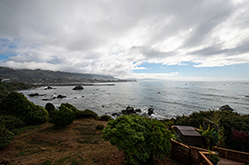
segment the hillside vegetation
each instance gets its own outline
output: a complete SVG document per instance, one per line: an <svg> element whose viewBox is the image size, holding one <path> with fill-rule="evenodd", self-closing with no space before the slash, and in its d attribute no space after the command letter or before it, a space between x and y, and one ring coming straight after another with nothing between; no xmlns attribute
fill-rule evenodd
<svg viewBox="0 0 249 165"><path fill-rule="evenodd" d="M1 82L1 78L0 81L0 101L5 97L12 91L21 90L26 90L33 87L37 87L35 85L27 84L20 82L11 82L7 83Z"/></svg>
<svg viewBox="0 0 249 165"><path fill-rule="evenodd" d="M164 124L157 120L151 120L148 118L134 115L128 116L122 116L114 120L110 116L104 115L100 117L94 112L87 109L82 112L70 104L64 103L57 109L49 102L45 108L35 105L26 98L23 94L15 92L10 92L0 103L0 162L6 164L37 164L42 165L73 164L124 164L125 161L132 164L140 164L140 162L148 164L169 164L176 165L169 157L171 133ZM114 138L116 142L113 143Z"/></svg>
<svg viewBox="0 0 249 165"><path fill-rule="evenodd" d="M37 164L41 165L72 164L124 164L124 162L131 164L167 164L176 165L177 163L173 162L168 158L170 149L170 141L171 137L175 138L170 131L171 125L183 125L196 127L202 136L202 147L207 148L217 145L221 147L249 152L249 115L242 115L232 111L223 110L215 111L215 110L195 112L188 116L178 116L174 118L161 121L140 116L132 115L124 115L114 119L107 115L99 116L94 112L88 109L84 110L78 110L73 105L66 103L62 103L57 109L53 104L49 103L43 108L29 101L23 94L9 91L20 87L1 82L1 93L5 91L4 97L0 103L0 162L6 162L10 164Z"/></svg>
<svg viewBox="0 0 249 165"><path fill-rule="evenodd" d="M178 116L175 118L164 120L164 123L169 126L173 125L192 126L196 128L201 128L203 131L203 133L210 137L210 143L214 143L211 145L217 145L221 147L226 148L243 151L249 152L249 115L242 115L232 111L216 110L211 110L207 111L194 112L189 116Z"/></svg>
<svg viewBox="0 0 249 165"><path fill-rule="evenodd" d="M0 67L0 75L5 79L9 79L14 80L19 82L32 83L42 83L40 84L47 83L72 83L79 82L98 81L102 81L119 80L111 76L92 74L86 74L74 73L55 71L44 70L36 69L38 70L20 69L13 69L4 67Z"/></svg>

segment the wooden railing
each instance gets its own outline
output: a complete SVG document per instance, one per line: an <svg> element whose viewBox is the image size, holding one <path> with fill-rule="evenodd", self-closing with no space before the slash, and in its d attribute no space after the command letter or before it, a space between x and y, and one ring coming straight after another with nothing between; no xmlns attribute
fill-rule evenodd
<svg viewBox="0 0 249 165"><path fill-rule="evenodd" d="M172 139L171 140L171 152L170 154L171 158L177 160L182 163L186 164L190 164L190 158L189 154L190 148L188 146L178 142Z"/></svg>
<svg viewBox="0 0 249 165"><path fill-rule="evenodd" d="M209 152L200 152L202 151L199 152L200 154L199 164L206 165L213 165L213 163L205 156L209 154Z"/></svg>
<svg viewBox="0 0 249 165"><path fill-rule="evenodd" d="M190 146L185 145L176 141L172 139L171 140L171 145L172 143L171 150L171 158L176 160L182 163L187 164L200 165L198 164L207 165L212 165L212 164L206 156L208 154L209 154L208 150L201 148ZM210 153L214 154L216 153L212 152Z"/></svg>
<svg viewBox="0 0 249 165"><path fill-rule="evenodd" d="M232 150L226 149L225 148L213 147L212 149L213 151L217 151L219 156L223 158L228 159L239 162L245 163L245 165L249 165L249 153Z"/></svg>
<svg viewBox="0 0 249 165"><path fill-rule="evenodd" d="M199 148L200 147L189 146L190 150L191 163L193 164L197 164L195 165L199 164L212 165L212 164L206 156L207 154L208 156L209 152L212 154L216 154L216 153L212 151L208 151L207 149Z"/></svg>

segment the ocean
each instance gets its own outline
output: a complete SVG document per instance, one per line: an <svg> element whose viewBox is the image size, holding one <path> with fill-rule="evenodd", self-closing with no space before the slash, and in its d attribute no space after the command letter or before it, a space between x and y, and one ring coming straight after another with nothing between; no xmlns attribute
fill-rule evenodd
<svg viewBox="0 0 249 165"><path fill-rule="evenodd" d="M152 114L152 118L157 118L159 119L177 117L175 116L189 115L194 112L213 110L218 110L223 105L227 104L236 112L243 114L249 114L249 82L200 82L192 81L194 82L151 80L140 80L136 82L122 82L114 83L114 86L84 86L84 90L72 90L75 86L51 86L55 89L45 90L46 87L41 87L34 89L19 91L22 93L31 101L36 104L44 107L49 102L53 104L57 107L59 107L61 103L70 103L78 109L80 110L89 109L95 111L98 115L111 114L115 112L119 112L129 106L142 110L142 113L146 113L149 107L154 107L154 114ZM66 98L58 99L50 99L59 95L67 96ZM31 97L28 95L34 93L38 93L40 96Z"/></svg>

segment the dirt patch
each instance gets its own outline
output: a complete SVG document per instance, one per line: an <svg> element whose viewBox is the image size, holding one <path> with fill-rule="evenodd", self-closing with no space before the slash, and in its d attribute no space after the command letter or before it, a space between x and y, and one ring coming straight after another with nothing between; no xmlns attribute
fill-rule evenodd
<svg viewBox="0 0 249 165"><path fill-rule="evenodd" d="M61 130L57 130L53 128L53 124L47 123L25 131L21 134L15 137L11 144L7 146L4 150L0 151L0 162L3 161L7 162L12 165L22 164L25 165L55 165L68 164L72 165L83 164L102 164L100 165L109 164L123 164L124 158L124 154L118 150L115 146L112 146L109 142L105 142L102 138L102 132L95 129L98 124L103 124L105 127L107 123L106 121L100 121L89 119L82 119L75 121L70 125ZM178 165L174 162L171 162L172 165ZM171 161L169 159L167 162ZM162 164L158 162L157 164Z"/></svg>

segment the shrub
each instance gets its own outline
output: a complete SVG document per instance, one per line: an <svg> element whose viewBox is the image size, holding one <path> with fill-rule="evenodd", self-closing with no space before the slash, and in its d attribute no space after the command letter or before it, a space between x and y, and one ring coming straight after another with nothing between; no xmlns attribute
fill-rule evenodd
<svg viewBox="0 0 249 165"><path fill-rule="evenodd" d="M3 123L1 121L0 124L0 148L2 148L11 143L11 142L14 138L14 134L7 129L5 127Z"/></svg>
<svg viewBox="0 0 249 165"><path fill-rule="evenodd" d="M233 138L239 145L240 143L240 147L242 148L239 148L243 151L245 151L245 150L249 143L249 133L245 131L242 131L240 132L236 130L233 130L232 132Z"/></svg>
<svg viewBox="0 0 249 165"><path fill-rule="evenodd" d="M52 111L51 116L51 122L54 124L55 128L62 128L72 123L75 119L74 113L70 109L63 105L62 104L59 108L59 111Z"/></svg>
<svg viewBox="0 0 249 165"><path fill-rule="evenodd" d="M26 120L25 124L26 122L27 124L28 125L36 125L44 123L48 120L49 113L48 115L47 109L46 111L43 107L36 105L32 104L35 106L31 108L33 109L28 112L27 111Z"/></svg>
<svg viewBox="0 0 249 165"><path fill-rule="evenodd" d="M0 87L0 101L9 94L9 93L7 89L1 86Z"/></svg>
<svg viewBox="0 0 249 165"><path fill-rule="evenodd" d="M45 108L48 112L50 116L51 111L55 111L56 110L54 105L52 103L47 103L45 106Z"/></svg>
<svg viewBox="0 0 249 165"><path fill-rule="evenodd" d="M224 137L219 137L219 146L221 147L225 147L231 149L237 150L241 150L241 148L238 144L233 138L232 132L233 130L248 131L249 129L249 115L241 115L235 112L221 111L209 110L211 111L205 111L195 112L193 113L189 116L177 116L176 119L166 120L165 121L165 122L169 121L173 121L175 126L176 125L180 125L191 126L198 128L200 124L206 123L205 119L203 118L206 118L210 120L214 119L216 116L219 121L219 129L218 136L222 136ZM245 151L249 152L249 144L248 146L246 145ZM208 127L208 125L212 126L210 124L206 124Z"/></svg>
<svg viewBox="0 0 249 165"><path fill-rule="evenodd" d="M17 128L21 128L25 126L25 123L20 119L14 116L8 115L0 115L0 121L2 121L6 128L11 131Z"/></svg>
<svg viewBox="0 0 249 165"><path fill-rule="evenodd" d="M151 121L150 119L146 118L136 115L124 115L114 120L109 121L106 127L103 131L103 137L105 141L109 140L112 145L117 145L118 149L124 151L125 155L126 162L129 164L142 164L149 161L153 156L163 158L169 153L170 149L170 143L171 133L167 129L165 125L160 122L156 120Z"/></svg>
<svg viewBox="0 0 249 165"><path fill-rule="evenodd" d="M103 124L99 124L96 126L96 130L101 130L101 132L104 128L104 125Z"/></svg>
<svg viewBox="0 0 249 165"><path fill-rule="evenodd" d="M104 121L114 120L113 119L112 117L107 115L102 115L104 116L101 116L99 120Z"/></svg>
<svg viewBox="0 0 249 165"><path fill-rule="evenodd" d="M75 113L80 110L77 109L77 108L72 105L68 103L63 103L62 102L61 107L62 105L65 106L71 110Z"/></svg>
<svg viewBox="0 0 249 165"><path fill-rule="evenodd" d="M161 122L155 119L153 119L151 129L149 141L149 147L151 147L151 153L157 157L162 159L165 158L165 154L167 154L170 152L171 146L170 140L172 136L170 131L166 129L168 127Z"/></svg>
<svg viewBox="0 0 249 165"><path fill-rule="evenodd" d="M76 119L87 118L91 118L96 119L98 116L96 113L91 110L87 109L83 111L78 111L75 113Z"/></svg>
<svg viewBox="0 0 249 165"><path fill-rule="evenodd" d="M213 147L211 146L214 146L218 144L219 137L217 131L216 133L215 128L212 128L211 130L210 125L208 125L208 128L206 130L200 126L200 129L198 131L205 140L205 142L204 147L208 149L211 148Z"/></svg>
<svg viewBox="0 0 249 165"><path fill-rule="evenodd" d="M10 115L15 116L19 118L27 125L31 125L40 124L46 122L48 118L48 111L43 108L27 100L27 99L23 94L15 92L11 92L8 96L3 99L0 104L0 113L4 114L5 115Z"/></svg>

